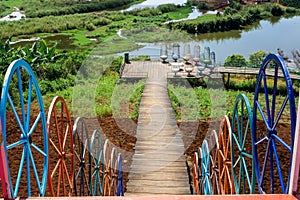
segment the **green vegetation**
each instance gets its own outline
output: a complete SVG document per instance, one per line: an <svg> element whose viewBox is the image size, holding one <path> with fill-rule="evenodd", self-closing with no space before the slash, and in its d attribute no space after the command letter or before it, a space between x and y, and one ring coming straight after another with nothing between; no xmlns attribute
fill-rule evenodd
<svg viewBox="0 0 300 200"><path fill-rule="evenodd" d="M24 1L21 5L20 9L26 12L26 16L31 18L42 17L51 15L55 16L64 15L69 15L79 13L84 13L100 11L118 8L124 6L125 6L137 1L133 0L110 0L102 1L98 0L86 1L78 1L66 0L68 1L60 0L53 1L51 0L45 0L43 1L34 0L30 1Z"/></svg>
<svg viewBox="0 0 300 200"><path fill-rule="evenodd" d="M300 2L297 0L280 0L280 2L282 5L298 8L300 8Z"/></svg>
<svg viewBox="0 0 300 200"><path fill-rule="evenodd" d="M192 92L194 101L187 101L183 98L178 98L178 96L173 93L179 93L184 95L191 96L192 95L186 93L186 87L181 85L168 85L169 93L172 107L174 111L177 120L181 120L184 114L185 109L192 112L193 119L197 119L206 120L214 118L220 118L225 114L230 117L233 113L235 98L241 93L245 94L248 98L251 107L253 107L254 95L252 91L250 92L238 90L227 90L219 88L216 89L212 88L195 87ZM279 110L285 98L285 96L278 94L275 100L278 102L277 111ZM263 109L265 106L265 96L260 94L259 100ZM286 109L283 116L289 116L289 109ZM193 110L188 110L187 107L193 107ZM270 101L272 100L271 95L269 95ZM259 120L262 117L258 115ZM296 98L296 102L298 102L298 98Z"/></svg>
<svg viewBox="0 0 300 200"><path fill-rule="evenodd" d="M191 20L174 23L167 25L172 29L177 29L186 31L189 33L198 33L221 32L231 30L240 29L247 25L253 24L255 22L259 20L268 18L272 16L279 16L299 13L300 11L293 8L287 8L285 9L276 4L268 4L261 6L245 6L243 7L238 4L240 3L235 3L230 7L226 7L223 14L211 15L208 19L207 15L198 18L194 20Z"/></svg>

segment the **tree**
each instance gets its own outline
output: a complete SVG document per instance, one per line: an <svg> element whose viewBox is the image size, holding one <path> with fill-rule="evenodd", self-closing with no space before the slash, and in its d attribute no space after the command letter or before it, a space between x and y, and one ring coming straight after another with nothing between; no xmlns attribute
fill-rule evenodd
<svg viewBox="0 0 300 200"><path fill-rule="evenodd" d="M234 54L232 55L227 57L225 61L224 66L239 67L247 66L246 65L246 60L242 55L238 54Z"/></svg>

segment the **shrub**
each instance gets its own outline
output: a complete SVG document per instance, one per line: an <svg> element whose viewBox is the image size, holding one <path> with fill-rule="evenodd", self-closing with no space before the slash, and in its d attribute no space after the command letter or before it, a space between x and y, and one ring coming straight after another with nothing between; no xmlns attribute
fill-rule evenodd
<svg viewBox="0 0 300 200"><path fill-rule="evenodd" d="M246 60L242 55L238 54L234 54L232 55L227 57L225 61L224 66L242 67L247 65L246 62Z"/></svg>

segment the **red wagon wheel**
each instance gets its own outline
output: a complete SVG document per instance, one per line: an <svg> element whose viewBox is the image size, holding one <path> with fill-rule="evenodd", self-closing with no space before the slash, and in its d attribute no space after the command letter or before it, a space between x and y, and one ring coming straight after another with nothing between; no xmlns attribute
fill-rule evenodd
<svg viewBox="0 0 300 200"><path fill-rule="evenodd" d="M229 150L230 148L230 141L231 129L230 122L227 116L224 116L221 121L220 126L218 141L219 141L218 158L219 178L220 188L221 194L234 194L234 188L233 181L231 173L232 169Z"/></svg>
<svg viewBox="0 0 300 200"><path fill-rule="evenodd" d="M209 132L207 140L209 144L210 154L210 179L212 187L212 190L213 194L221 194L219 182L219 178L218 159L218 155L219 145L218 138L217 134L215 130L213 130Z"/></svg>
<svg viewBox="0 0 300 200"><path fill-rule="evenodd" d="M103 151L104 153L104 181L103 196L109 196L111 188L110 189L112 176L111 171L111 159L110 161L111 155L111 145L108 139L105 140Z"/></svg>
<svg viewBox="0 0 300 200"><path fill-rule="evenodd" d="M193 171L194 175L193 179L194 187L194 194L199 195L199 164L198 160L199 162L198 152L194 152L194 158L193 169L194 169Z"/></svg>
<svg viewBox="0 0 300 200"><path fill-rule="evenodd" d="M62 97L57 96L53 99L48 112L47 122L47 126L49 143L49 160L48 164L49 168L48 175L48 183L51 195L54 196L71 196L73 191L74 165L74 153L73 149L72 128L71 121L67 107L66 103Z"/></svg>

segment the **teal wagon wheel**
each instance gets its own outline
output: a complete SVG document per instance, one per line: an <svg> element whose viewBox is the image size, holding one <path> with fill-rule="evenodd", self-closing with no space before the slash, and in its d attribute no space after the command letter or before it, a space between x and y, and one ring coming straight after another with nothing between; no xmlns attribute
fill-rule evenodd
<svg viewBox="0 0 300 200"><path fill-rule="evenodd" d="M285 62L281 56L274 54L269 54L263 62L258 75L255 89L253 111L253 128L252 132L253 154L255 165L257 182L260 193L287 193L290 176L290 171L292 159L294 138L296 122L296 111L294 95L291 78L287 68ZM267 74L271 73L272 77L268 78Z"/></svg>
<svg viewBox="0 0 300 200"><path fill-rule="evenodd" d="M90 183L91 181L91 153L89 152L90 148L90 144L87 126L83 118L78 117L75 121L73 128L73 140L74 154L75 156L74 161L75 165L74 168L75 172L74 181L74 191L76 196L86 196L91 195Z"/></svg>
<svg viewBox="0 0 300 200"><path fill-rule="evenodd" d="M73 149L72 124L69 113L66 103L62 97L56 96L52 101L49 108L47 119L47 125L49 144L49 162L48 181L48 185L50 190L51 196L72 196L73 190L74 168L74 153Z"/></svg>
<svg viewBox="0 0 300 200"><path fill-rule="evenodd" d="M251 108L247 97L243 94L239 94L236 99L232 118L232 131L230 140L231 142L231 155L232 167L235 190L236 194L253 194L255 187L255 169L253 157L252 152L252 140L251 136L252 132L252 119L253 117Z"/></svg>
<svg viewBox="0 0 300 200"><path fill-rule="evenodd" d="M212 188L210 180L210 156L208 143L205 138L205 140L203 142L201 147L202 151L201 167L202 173L202 188L203 194L208 195L212 195Z"/></svg>
<svg viewBox="0 0 300 200"><path fill-rule="evenodd" d="M91 150L90 150L92 154L92 162L91 187L90 185L91 191L93 196L103 196L104 176L104 160L103 147L103 143L101 133L99 130L94 130L91 140Z"/></svg>
<svg viewBox="0 0 300 200"><path fill-rule="evenodd" d="M118 177L117 192L117 196L124 196L124 192L123 177L123 170L122 159L122 155L120 152L118 155L117 161Z"/></svg>
<svg viewBox="0 0 300 200"><path fill-rule="evenodd" d="M5 75L2 88L1 105L1 118L3 143L5 154L4 164L8 172L7 175L8 184L10 189L10 197L15 198L18 196L44 196L46 190L46 186L48 169L48 138L45 113L40 90L35 75L27 62L23 60L16 60L10 64Z"/></svg>

